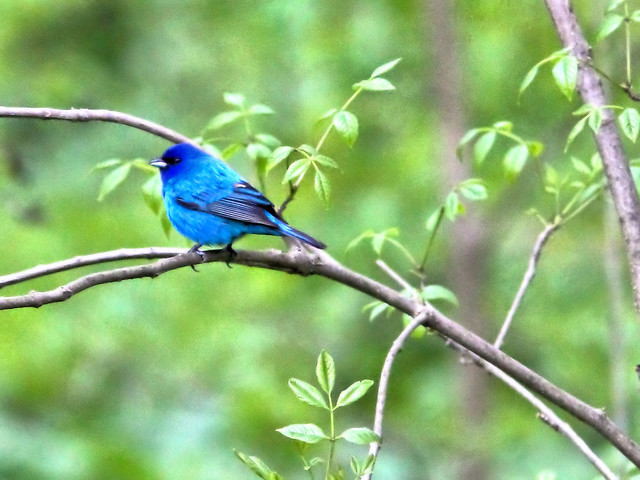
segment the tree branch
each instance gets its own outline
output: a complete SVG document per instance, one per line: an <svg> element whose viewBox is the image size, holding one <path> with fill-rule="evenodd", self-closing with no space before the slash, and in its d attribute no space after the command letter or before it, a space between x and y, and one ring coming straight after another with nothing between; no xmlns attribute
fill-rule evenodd
<svg viewBox="0 0 640 480"><path fill-rule="evenodd" d="M374 432L382 438L382 425L389 381L392 366L394 361L413 331L421 325L427 316L424 312L414 318L402 331L399 336L395 339L385 359L380 377L375 411L374 426ZM380 449L380 442L373 442L370 444L369 455L373 455L376 460ZM370 473L363 476L363 480L370 480L372 474Z"/></svg>
<svg viewBox="0 0 640 480"><path fill-rule="evenodd" d="M599 457L595 454L581 437L574 431L570 425L559 418L552 409L551 409L522 385L504 372L493 365L479 358L467 350L450 342L449 346L458 351L464 356L468 357L470 356L474 363L491 375L499 379L538 410L540 418L547 424L567 437L578 449L595 467L605 478L614 480L618 478Z"/></svg>
<svg viewBox="0 0 640 480"><path fill-rule="evenodd" d="M185 249L173 248L150 247L152 248L122 249L75 257L57 262L37 266L15 273L0 276L0 289L7 286L16 284L33 279L42 277L56 273L81 267L109 262L136 259L145 259L168 258L184 253Z"/></svg>
<svg viewBox="0 0 640 480"><path fill-rule="evenodd" d="M496 348L500 349L517 309L522 301L524 295L535 275L537 263L541 255L542 249L550 237L559 227L560 223L554 223L546 226L544 230L538 236L530 257L528 267L525 273L522 281L507 315L494 344Z"/></svg>
<svg viewBox="0 0 640 480"><path fill-rule="evenodd" d="M601 126L594 135L596 144L602 160L609 187L625 240L635 296L636 310L640 311L640 203L630 170L613 115L609 109L601 109L603 120ZM590 48L579 25L568 0L544 0L564 47L568 47L579 62L579 69L577 89L584 103L599 107L609 105L604 90L597 74L590 66Z"/></svg>
<svg viewBox="0 0 640 480"><path fill-rule="evenodd" d="M338 282L362 292L414 317L422 313L425 317L423 324L470 351L479 357L495 366L527 387L595 429L637 466L640 466L640 448L600 410L592 407L566 392L435 309L429 304L425 306L410 299L390 288L343 266L325 252L316 250L310 254L295 246L288 252L270 251L252 251L238 250L236 255L231 258L225 250L204 251L204 262L226 262L281 271L304 276L315 274ZM153 263L137 266L121 268L87 275L48 292L32 292L26 295L13 297L0 297L0 309L35 307L50 303L63 301L80 292L97 285L144 277L153 278L163 273L182 267L200 264L202 260L197 253L185 253L169 258L164 258ZM158 251L154 254L149 248L148 257L166 255L166 251ZM118 255L108 251L103 257L115 260ZM41 271L47 270L47 266L42 266Z"/></svg>
<svg viewBox="0 0 640 480"><path fill-rule="evenodd" d="M523 386L500 369L478 357L465 348L449 340L448 345L465 357L471 357L474 363L491 375L499 379L538 410L540 418L555 430L565 435L607 480L614 480L618 478L609 468L590 448L568 423L560 419L555 412ZM376 404L373 430L382 438L382 425L391 370L394 361L413 331L421 325L426 318L426 313L421 313L403 329L399 336L395 339L385 359L381 373ZM368 453L377 459L381 445L379 442L372 442ZM372 474L363 475L363 480L370 480Z"/></svg>
<svg viewBox="0 0 640 480"><path fill-rule="evenodd" d="M156 123L142 119L138 117L120 112L101 109L74 109L66 110L47 108L13 107L0 106L0 117L5 117L36 118L46 120L62 120L76 122L80 122L99 121L127 125L163 138L175 143L193 143L193 141L181 134Z"/></svg>

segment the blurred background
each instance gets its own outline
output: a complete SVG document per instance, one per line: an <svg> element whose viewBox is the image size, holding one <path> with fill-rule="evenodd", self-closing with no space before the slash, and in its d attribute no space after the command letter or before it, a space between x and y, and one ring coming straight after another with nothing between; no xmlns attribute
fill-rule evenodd
<svg viewBox="0 0 640 480"><path fill-rule="evenodd" d="M507 181L500 166L507 143L497 145L481 169L456 162L454 147L466 129L509 119L523 137L545 143L543 158L562 173L571 169L563 147L579 101L567 102L545 69L518 102L518 87L529 68L561 47L542 1L439 2L435 0L264 1L230 0L172 2L168 0L5 0L0 3L0 104L11 106L112 109L138 115L195 138L214 115L226 109L223 92L238 92L277 111L254 122L255 131L270 133L288 145L318 142L317 117L348 99L352 84L369 76L373 68L400 56L403 62L386 75L397 91L362 94L350 108L360 119L360 137L351 150L334 133L324 151L339 162L342 171L330 171L334 199L328 209L314 193L310 178L287 210L288 221L326 243L330 254L351 268L396 287L375 265L376 255L366 243L346 252L347 245L365 230L399 229L399 240L419 259L426 243L424 221L462 177L483 177L490 193L487 202L469 204L466 217L454 225L446 221L427 265L428 280L456 291L461 307L441 306L445 312L490 340L495 337L525 270L541 222L524 212L533 206L549 217L553 211L553 199L542 191L539 172L530 164L516 181ZM365 377L377 381L386 352L403 325L398 314L369 323L366 296L322 278L301 278L276 272L213 264L144 279L90 289L59 305L2 312L0 320L0 477L16 479L162 479L257 478L233 456L233 449L259 456L287 478L306 478L292 444L274 429L293 423L327 423L321 413L297 401L286 385L291 376L314 382L315 359L324 348L336 359L339 389ZM167 239L158 220L145 205L139 188L147 177L138 171L101 203L96 200L103 174L90 168L109 158L156 158L169 143L133 128L110 124L0 118L0 221L4 243L0 275L79 255L127 247L190 245L175 232ZM528 479L553 471L560 478L593 478L596 472L566 440L536 419L534 409L497 381L460 361L436 336L409 341L393 368L377 479L471 478ZM555 234L544 251L536 277L503 347L508 353L593 406L602 407L633 434L638 397L634 367L638 360L638 328L629 293L624 254L606 201L599 201ZM623 37L616 33L595 48L593 57L616 78L623 78ZM360 402L339 412L338 429L372 425L375 397L373 390ZM54 288L98 267L64 273L3 289L2 296ZM593 41L607 2L579 0L573 3L589 40ZM615 468L624 464L593 431L573 422L577 430ZM383 259L406 278L413 279L402 253L385 246ZM267 179L266 192L277 205L287 194L278 169ZM285 248L278 238L259 237L240 241L236 248ZM244 140L243 128L232 126L219 131L218 147ZM232 166L256 182L249 158L241 152L229 159ZM586 133L573 145L571 154L588 160L594 146ZM366 449L341 446L337 457L347 471L349 454L366 455ZM615 93L612 101L628 106L628 101Z"/></svg>

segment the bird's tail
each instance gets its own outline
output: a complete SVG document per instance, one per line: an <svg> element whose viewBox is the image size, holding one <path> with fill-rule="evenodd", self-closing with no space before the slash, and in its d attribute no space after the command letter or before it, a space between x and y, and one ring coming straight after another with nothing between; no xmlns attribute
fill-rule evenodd
<svg viewBox="0 0 640 480"><path fill-rule="evenodd" d="M325 244L306 234L298 230L283 222L281 222L280 227L281 231L286 235L296 238L316 248L323 249L327 248Z"/></svg>

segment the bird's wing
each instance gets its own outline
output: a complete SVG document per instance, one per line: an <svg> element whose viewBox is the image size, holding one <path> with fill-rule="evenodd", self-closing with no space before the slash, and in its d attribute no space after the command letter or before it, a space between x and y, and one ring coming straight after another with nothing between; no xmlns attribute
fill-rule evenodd
<svg viewBox="0 0 640 480"><path fill-rule="evenodd" d="M247 182L242 181L234 184L231 192L226 196L214 201L208 201L208 195L204 193L192 196L197 201L188 201L180 197L176 198L177 203L185 208L215 215L224 218L249 224L257 224L276 228L280 227L272 220L281 218L276 212L273 205L266 197Z"/></svg>

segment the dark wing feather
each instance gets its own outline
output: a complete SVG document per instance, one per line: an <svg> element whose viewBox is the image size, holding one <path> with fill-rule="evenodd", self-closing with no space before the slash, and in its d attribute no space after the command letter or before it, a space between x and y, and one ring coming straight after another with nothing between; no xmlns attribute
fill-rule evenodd
<svg viewBox="0 0 640 480"><path fill-rule="evenodd" d="M276 212L272 203L257 190L247 182L237 182L229 195L218 200L207 203L190 202L178 197L176 200L179 205L189 209L211 214L224 218L249 224L256 224L276 228L280 227L270 219L267 213L276 218L280 219L280 217ZM196 195L193 197L199 200L204 200L203 196Z"/></svg>

